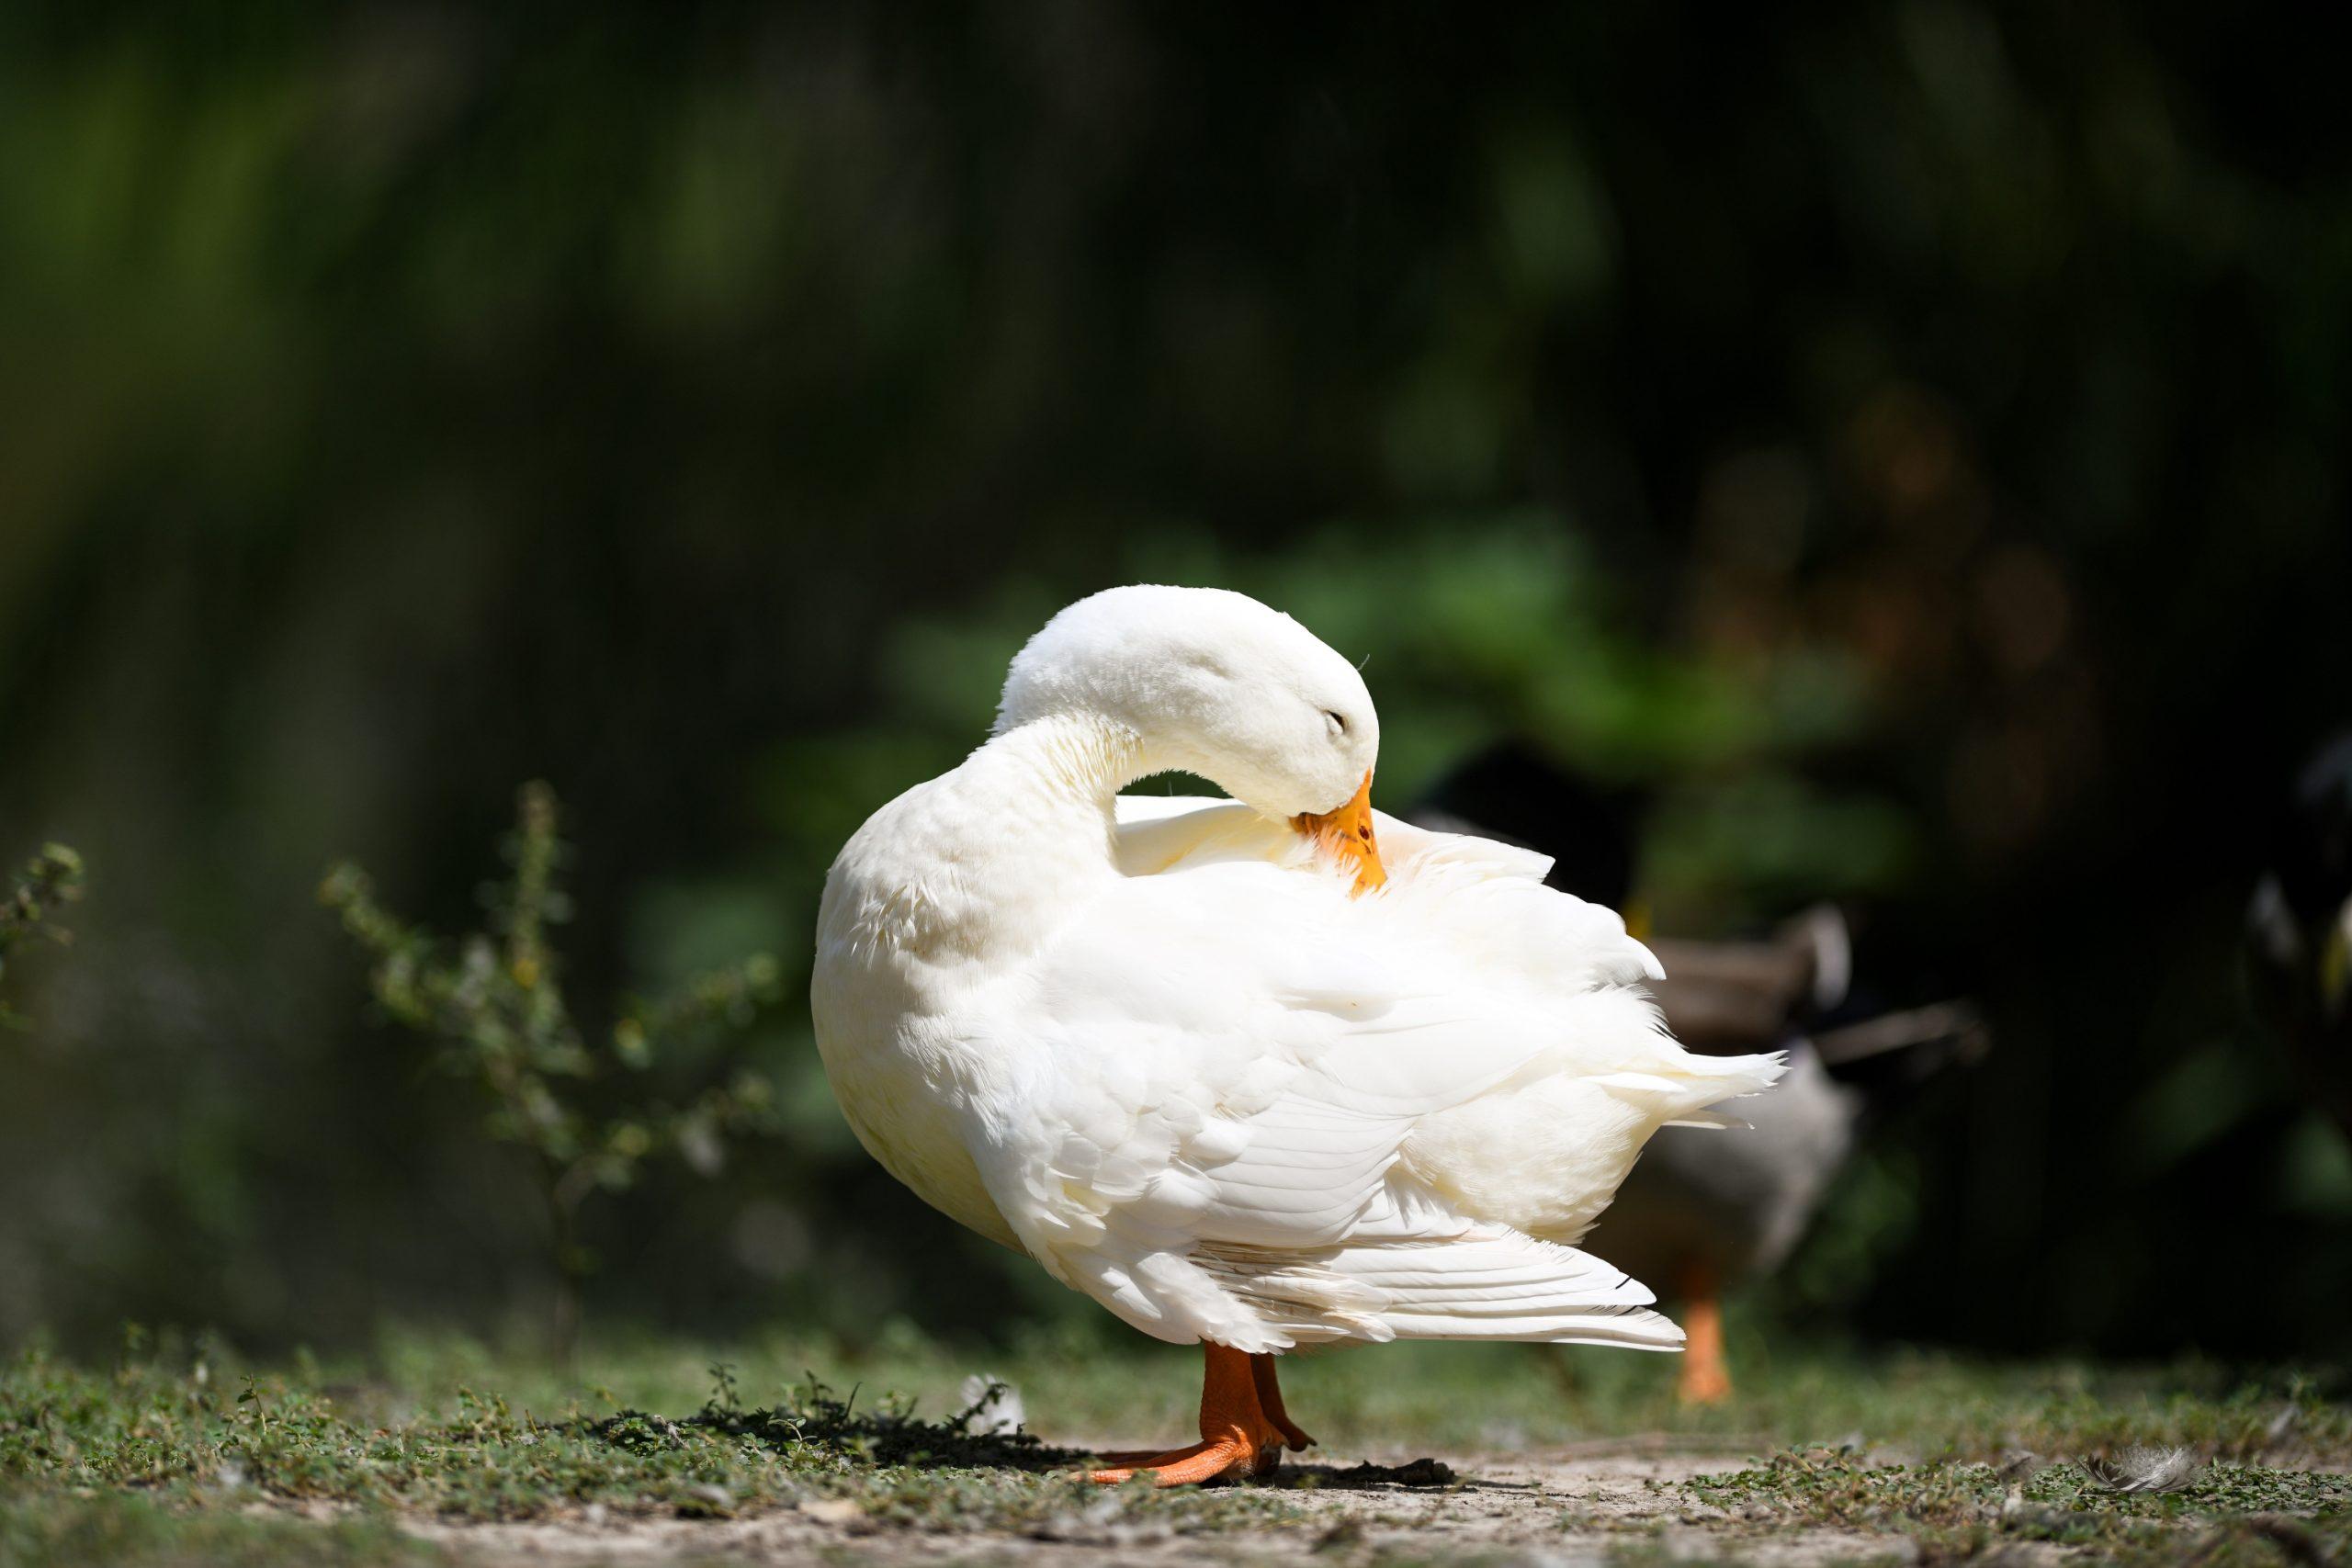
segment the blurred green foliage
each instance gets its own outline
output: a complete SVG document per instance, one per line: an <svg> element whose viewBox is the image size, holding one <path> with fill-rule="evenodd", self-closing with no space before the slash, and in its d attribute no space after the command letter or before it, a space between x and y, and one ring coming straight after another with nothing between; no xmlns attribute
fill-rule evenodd
<svg viewBox="0 0 2352 1568"><path fill-rule="evenodd" d="M1682 929L1732 929L1777 917L1792 897L1890 893L1900 886L1917 847L1914 825L1899 806L1870 788L1840 789L1804 777L1805 765L1862 732L1873 707L1864 671L1835 646L1804 649L1767 667L1736 669L1662 646L1632 631L1590 552L1556 520L1539 513L1453 520L1430 535L1367 547L1359 530L1334 525L1274 552L1235 555L1204 533L1166 528L1136 538L1109 569L1115 580L1222 584L1283 606L1362 664L1383 714L1379 797L1399 809L1442 769L1498 733L1521 733L1603 783L1657 784L1668 823L1651 859L1648 895ZM870 651L887 723L865 721L780 742L763 784L800 863L820 871L875 805L958 761L985 732L1010 658L1059 604L1026 586L999 594L969 614L897 625ZM1199 780L1141 786L1217 793ZM829 803L835 814L802 818L804 804Z"/></svg>
<svg viewBox="0 0 2352 1568"><path fill-rule="evenodd" d="M2007 1346L2291 1352L2343 1343L2352 1252L2326 1138L2243 1019L2230 961L2271 802L2352 668L2344 409L2352 347L2352 141L2330 51L2249 13L2031 7L1954 0L1728 16L1670 6L1258 16L1095 6L921 11L831 4L500 17L401 0L349 10L245 0L215 8L12 6L0 31L0 823L75 842L107 874L74 962L9 976L44 1027L10 1055L0 1117L0 1340L46 1321L85 1339L125 1315L211 1325L258 1343L365 1341L389 1319L447 1318L502 1333L539 1317L544 1215L465 1109L413 1090L411 1062L350 1008L350 969L300 890L338 852L375 869L387 905L459 930L515 778L558 779L588 830L567 943L566 1009L601 1018L752 950L786 953L782 1004L741 1038L681 1039L645 1071L647 1099L674 1104L744 1068L769 1076L789 1135L748 1146L717 1182L659 1166L581 1215L601 1311L707 1331L778 1318L864 1331L891 1310L971 1333L1080 1308L1068 1293L917 1207L857 1150L817 1074L797 994L817 886L863 816L978 740L1006 656L1061 602L1131 577L1229 583L1279 603L1366 668L1384 716L1383 798L1506 730L1656 800L1641 878L1662 927L1737 931L1820 895L1853 898L1887 984L1979 995L1999 1043L1984 1069L1882 1125L1803 1299L1871 1332Z"/></svg>
<svg viewBox="0 0 2352 1568"><path fill-rule="evenodd" d="M518 822L504 849L513 878L490 892L493 931L470 935L450 954L427 931L406 925L379 906L367 874L347 863L330 871L319 892L373 964L369 989L391 1021L437 1042L436 1067L471 1081L492 1106L484 1124L490 1136L525 1150L544 1211L557 1291L550 1339L558 1360L570 1364L577 1352L582 1282L594 1272L594 1257L579 1239L579 1210L594 1192L628 1190L649 1157L673 1152L705 1177L723 1168L725 1137L761 1130L773 1095L766 1079L746 1069L679 1108L611 1090L613 1078L640 1074L681 1038L739 1033L779 990L779 964L763 954L697 977L679 996L655 1004L632 1004L594 1047L568 1010L548 929L570 916L559 874L569 850L559 835L559 806L551 787L535 781L518 792ZM598 1115L581 1100L598 1079L619 1106L612 1115Z"/></svg>
<svg viewBox="0 0 2352 1568"><path fill-rule="evenodd" d="M55 911L60 905L78 899L83 890L83 867L78 854L67 845L48 843L32 858L6 900L0 902L0 980L6 979L9 952L29 938L40 936L58 942L70 942L70 933L54 925ZM0 999L0 1025L21 1028L25 1021Z"/></svg>

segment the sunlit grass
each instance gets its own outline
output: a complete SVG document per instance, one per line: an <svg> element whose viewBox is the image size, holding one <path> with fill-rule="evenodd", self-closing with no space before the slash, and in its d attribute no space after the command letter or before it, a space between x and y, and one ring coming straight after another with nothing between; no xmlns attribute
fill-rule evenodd
<svg viewBox="0 0 2352 1568"><path fill-rule="evenodd" d="M218 1509L191 1509L124 1495L9 1496L0 1493L0 1564L106 1564L109 1568L177 1568L181 1565L216 1562L251 1568L300 1564L304 1568L396 1568L444 1562L444 1554L379 1517L318 1521Z"/></svg>
<svg viewBox="0 0 2352 1568"><path fill-rule="evenodd" d="M575 1379L545 1359L447 1335L391 1334L370 1354L251 1367L216 1345L134 1342L108 1367L25 1349L0 1366L0 1561L266 1562L296 1556L367 1565L433 1555L391 1528L405 1517L465 1522L603 1517L724 1518L813 1505L848 1508L866 1528L1006 1537L1112 1529L1182 1533L1258 1530L1303 1551L1324 1525L1300 1493L1278 1490L1101 1494L1070 1476L1087 1446L1182 1439L1190 1430L1199 1384L1193 1350L1065 1331L980 1352L886 1326L856 1346L788 1332L729 1347L651 1338L590 1346ZM1543 1451L1674 1449L1723 1461L1672 1494L1731 1543L1777 1529L1822 1526L1901 1533L1934 1551L1964 1554L2013 1537L2146 1556L2204 1530L2221 1561L2268 1551L2284 1531L2333 1540L2352 1500L2352 1411L2306 1376L2234 1373L2199 1363L2129 1370L2071 1362L1997 1363L1922 1352L1868 1353L1778 1343L1748 1346L1733 1401L1694 1411L1675 1403L1673 1358L1539 1347L1404 1346L1290 1359L1284 1379L1292 1407L1337 1463L1434 1455L1473 1481L1483 1465ZM2127 1443L2186 1444L2213 1462L2190 1491L2127 1500L2096 1490L2075 1460ZM1030 1432L991 1435L961 1418L975 1373L1007 1380L1023 1394ZM2027 1450L2057 1462L2016 1481L1992 1466Z"/></svg>
<svg viewBox="0 0 2352 1568"><path fill-rule="evenodd" d="M2195 1360L2159 1366L2104 1366L2072 1360L2009 1362L1903 1349L1867 1352L1813 1345L1770 1347L1746 1345L1735 1399L1722 1405L1688 1408L1673 1396L1677 1358L1597 1348L1409 1344L1292 1356L1282 1363L1292 1411L1335 1453L1381 1458L1505 1451L1652 1434L1722 1438L1728 1449L1842 1445L1925 1458L1977 1458L2020 1447L2055 1452L2126 1441L2191 1442L2233 1457L2290 1448L2298 1458L2352 1466L2352 1413L2323 1398L2312 1378L2290 1372L2247 1374ZM1012 1382L1023 1394L1030 1429L1057 1445L1148 1441L1189 1430L1200 1394L1197 1350L1078 1333L1033 1335L1006 1348L962 1348L895 1326L857 1346L790 1334L722 1347L651 1340L590 1349L579 1382L569 1383L538 1359L510 1359L463 1338L393 1337L368 1365L328 1370L361 1397L401 1404L463 1385L497 1387L517 1404L548 1411L601 1401L671 1412L695 1407L709 1392L711 1362L727 1362L747 1400L764 1404L814 1373L838 1387L897 1393L934 1416L958 1409L964 1379L983 1372Z"/></svg>

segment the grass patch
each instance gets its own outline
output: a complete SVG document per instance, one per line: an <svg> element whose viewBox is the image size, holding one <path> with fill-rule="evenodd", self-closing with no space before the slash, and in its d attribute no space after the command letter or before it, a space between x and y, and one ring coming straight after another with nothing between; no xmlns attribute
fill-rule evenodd
<svg viewBox="0 0 2352 1568"><path fill-rule="evenodd" d="M1690 1409L1675 1400L1676 1358L1578 1347L1403 1344L1285 1357L1282 1382L1294 1413L1335 1454L1397 1462L1663 1434L1696 1446L1719 1438L1733 1450L1847 1446L1925 1458L1989 1458L2021 1449L2064 1455L2135 1442L2193 1443L2221 1456L2309 1468L2352 1464L2352 1416L2338 1387L2287 1372L2261 1373L2197 1360L2136 1368L2069 1361L1998 1362L1924 1351L1873 1351L1742 1336L1737 1397L1722 1405ZM962 1382L973 1373L999 1374L1023 1391L1031 1429L1061 1447L1132 1446L1188 1437L1196 1418L1201 1363L1196 1350L1080 1332L1037 1333L984 1351L942 1343L899 1325L854 1345L787 1333L724 1348L741 1385L763 1399L802 1383L812 1367L839 1385L900 1391L922 1412L960 1409ZM458 1337L393 1337L365 1364L332 1364L307 1375L381 1419L399 1419L460 1387L496 1388L519 1407L693 1411L711 1391L710 1348L662 1339L609 1344L585 1358L586 1378L568 1381L535 1354L509 1355Z"/></svg>
<svg viewBox="0 0 2352 1568"><path fill-rule="evenodd" d="M69 1563L106 1564L112 1568L178 1568L182 1565L232 1563L258 1568L300 1564L304 1568L425 1568L447 1561L444 1553L377 1518L353 1518L323 1522L219 1510L169 1506L139 1496L102 1494L91 1498L43 1495L0 1500L0 1568Z"/></svg>
<svg viewBox="0 0 2352 1568"><path fill-rule="evenodd" d="M594 1507L616 1514L723 1517L828 1499L843 1499L876 1522L938 1529L1091 1530L1145 1522L1179 1532L1274 1522L1285 1515L1281 1503L1261 1494L1102 1492L1069 1477L1082 1457L1024 1435L974 1431L968 1411L927 1420L895 1395L857 1410L851 1399L808 1379L770 1408L742 1409L723 1370L718 1393L680 1419L630 1408L593 1416L575 1403L543 1416L465 1386L388 1417L406 1402L390 1390L338 1399L302 1379L246 1374L227 1393L207 1361L173 1371L152 1359L97 1373L33 1351L0 1373L0 1499L130 1495L194 1513L257 1504L328 1505L366 1514L419 1513L454 1521L527 1520Z"/></svg>
<svg viewBox="0 0 2352 1568"><path fill-rule="evenodd" d="M2015 1540L2048 1541L2119 1562L2172 1562L2193 1551L2204 1561L2277 1561L2276 1551L2304 1560L2335 1561L2352 1537L2352 1475L2230 1463L2213 1463L2183 1489L2157 1494L2118 1493L2098 1485L2082 1464L1874 1463L1849 1452L1778 1453L1762 1466L1689 1483L1690 1496L1760 1530L1800 1523L1905 1535L1938 1557L1970 1558Z"/></svg>
<svg viewBox="0 0 2352 1568"><path fill-rule="evenodd" d="M215 1346L133 1348L110 1370L32 1348L0 1365L0 1561L428 1562L436 1555L394 1528L420 1516L455 1523L605 1517L725 1519L797 1508L852 1534L906 1530L965 1535L981 1551L1021 1538L1117 1544L1240 1529L1304 1554L1333 1526L1317 1489L1351 1486L1357 1459L1407 1467L1363 1472L1363 1485L1442 1485L1443 1467L1405 1464L1432 1455L1476 1489L1480 1454L1630 1443L1630 1451L1751 1452L1774 1458L1688 1483L1656 1483L1732 1548L1802 1526L1900 1534L1938 1556L1962 1558L2021 1542L2049 1542L2131 1562L2196 1551L2219 1562L2352 1558L2352 1411L2309 1379L2241 1376L2204 1363L2139 1370L1788 1349L1747 1356L1736 1401L1696 1412L1673 1403L1671 1359L1556 1348L1415 1346L1295 1359L1283 1373L1293 1410L1325 1439L1324 1464L1281 1487L1175 1492L1091 1488L1071 1479L1085 1444L1181 1439L1192 1425L1198 1357L1164 1346L1114 1349L1088 1336L1046 1337L980 1358L898 1330L854 1347L783 1337L739 1348L726 1368L674 1342L605 1348L589 1382L460 1338L393 1338L365 1361L249 1369ZM2143 1496L2100 1490L2075 1461L2131 1444L2188 1445L2210 1462L2187 1490ZM964 1407L964 1379L985 1370L1016 1383L1046 1437L993 1431ZM1601 1520L1596 1525L1637 1555L1643 1530ZM2025 1450L2058 1462L1999 1468ZM832 1388L799 1369L832 1369Z"/></svg>

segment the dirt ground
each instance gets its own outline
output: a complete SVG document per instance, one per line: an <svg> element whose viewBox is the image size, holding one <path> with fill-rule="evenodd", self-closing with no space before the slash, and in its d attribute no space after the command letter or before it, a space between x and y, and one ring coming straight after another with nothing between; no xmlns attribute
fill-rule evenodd
<svg viewBox="0 0 2352 1568"><path fill-rule="evenodd" d="M719 1521L604 1517L593 1511L562 1520L481 1525L417 1522L413 1530L471 1562L576 1564L681 1562L740 1563L919 1564L1013 1562L1089 1568L1096 1564L1310 1562L1330 1564L1474 1561L1484 1566L1602 1563L1631 1551L1664 1558L1797 1565L1851 1561L1911 1562L1917 1552L1903 1537L1755 1522L1697 1505L1672 1483L1700 1474L1740 1469L1761 1453L1713 1444L1702 1450L1662 1438L1544 1452L1450 1459L1452 1477L1390 1454L1360 1471L1351 1459L1290 1467L1316 1484L1280 1493L1309 1518L1261 1529L1184 1535L1160 1527L1080 1518L1043 1534L932 1533L876 1525L849 1503L820 1502L746 1518Z"/></svg>

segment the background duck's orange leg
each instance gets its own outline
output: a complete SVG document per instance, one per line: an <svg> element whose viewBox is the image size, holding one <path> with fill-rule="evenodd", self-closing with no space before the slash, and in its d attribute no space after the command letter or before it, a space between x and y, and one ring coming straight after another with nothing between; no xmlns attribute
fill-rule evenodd
<svg viewBox="0 0 2352 1568"><path fill-rule="evenodd" d="M1256 1395L1263 1416L1282 1434L1285 1446L1294 1451L1304 1450L1317 1441L1288 1417L1277 1380L1276 1357L1270 1353L1259 1353L1250 1357Z"/></svg>
<svg viewBox="0 0 2352 1568"><path fill-rule="evenodd" d="M1678 1384L1678 1397L1687 1404L1717 1404L1730 1398L1732 1385L1724 1358L1719 1283L1711 1267L1694 1263L1684 1269L1681 1280L1685 1301L1682 1320L1686 1334L1684 1356Z"/></svg>
<svg viewBox="0 0 2352 1568"><path fill-rule="evenodd" d="M1101 1483L1121 1483L1137 1473L1149 1472L1159 1487L1194 1483L1229 1475L1262 1474L1273 1467L1263 1461L1270 1454L1277 1464L1284 1434L1269 1421L1260 1407L1250 1358L1243 1352L1204 1342L1204 1372L1200 1420L1201 1442L1137 1460L1134 1456L1117 1455L1112 1467L1090 1472L1087 1479Z"/></svg>

